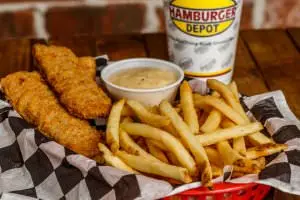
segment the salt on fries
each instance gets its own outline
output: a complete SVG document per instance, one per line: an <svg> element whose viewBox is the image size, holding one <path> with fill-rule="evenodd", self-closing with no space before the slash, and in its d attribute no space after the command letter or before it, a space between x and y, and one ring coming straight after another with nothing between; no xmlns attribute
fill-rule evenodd
<svg viewBox="0 0 300 200"><path fill-rule="evenodd" d="M208 187L212 185L212 178L222 175L224 165L233 165L233 171L232 178L260 172L266 166L266 156L285 150L287 146L283 144L276 144L271 139L259 132L264 128L260 122L251 122L247 117L239 101L239 93L235 81L227 85L215 80L208 80L208 86L214 91L209 95L203 96L199 94L193 94L188 82L184 81L180 88L180 99L178 104L172 105L166 101L162 101L159 106L148 107L134 100L120 100L113 105L108 121L106 135L106 144L99 144L99 149L103 155L103 160L109 165L134 173L144 173L149 176L159 177L170 182L171 184L188 183L201 178L203 185Z"/></svg>

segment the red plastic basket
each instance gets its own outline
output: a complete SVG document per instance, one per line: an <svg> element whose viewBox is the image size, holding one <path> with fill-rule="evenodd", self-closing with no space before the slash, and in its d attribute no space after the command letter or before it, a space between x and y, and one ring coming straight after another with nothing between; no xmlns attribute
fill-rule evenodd
<svg viewBox="0 0 300 200"><path fill-rule="evenodd" d="M195 189L190 190L177 194L176 195L164 198L164 200L261 200L266 196L270 189L270 186L255 183L243 184L221 183L216 183L218 184L214 184L214 190L210 190L204 187L202 187Z"/></svg>

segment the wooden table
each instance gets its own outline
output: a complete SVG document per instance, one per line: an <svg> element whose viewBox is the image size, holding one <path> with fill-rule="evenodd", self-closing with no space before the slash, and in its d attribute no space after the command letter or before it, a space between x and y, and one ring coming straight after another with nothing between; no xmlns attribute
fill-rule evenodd
<svg viewBox="0 0 300 200"><path fill-rule="evenodd" d="M300 75L298 74L300 70L300 29L290 29L288 30L278 30L244 31L241 32L238 46L234 78L238 84L240 91L245 94L250 95L266 92L272 90L283 90L289 104L293 112L300 118L300 103L297 102L300 100ZM111 60L116 60L135 57L151 57L163 59L168 59L167 53L166 38L165 34L152 34L150 35L109 36L94 37L90 36L84 36L69 38L54 38L49 40L50 44L64 45L70 48L79 56L92 56L108 54ZM23 70L34 70L33 65L33 60L31 54L31 46L38 42L43 42L42 40L32 39L13 39L0 41L0 78L12 72ZM276 191L275 194L275 199L300 199L300 197L289 195Z"/></svg>

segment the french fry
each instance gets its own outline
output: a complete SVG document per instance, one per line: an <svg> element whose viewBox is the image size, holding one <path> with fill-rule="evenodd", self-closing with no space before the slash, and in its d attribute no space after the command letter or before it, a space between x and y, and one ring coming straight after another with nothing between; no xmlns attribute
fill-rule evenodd
<svg viewBox="0 0 300 200"><path fill-rule="evenodd" d="M155 140L157 140L163 143L167 148L168 149L175 154L178 160L182 165L183 166L188 169L192 176L193 175L197 173L196 165L192 157L179 140L169 133L157 128L153 127L149 125L138 123L121 123L121 128L125 130L128 134L132 135L136 135Z"/></svg>
<svg viewBox="0 0 300 200"><path fill-rule="evenodd" d="M260 163L255 160L252 160L244 158L242 159L240 159L234 162L234 164L235 166L244 167L256 169L260 170L261 169L260 164Z"/></svg>
<svg viewBox="0 0 300 200"><path fill-rule="evenodd" d="M170 178L181 181L184 183L188 183L192 182L192 180L186 168L179 167L171 165L161 162L153 162L152 160L146 159L140 156L131 155L123 151L119 151L115 154L119 157L128 165L133 168L139 171L151 174L153 174L165 177Z"/></svg>
<svg viewBox="0 0 300 200"><path fill-rule="evenodd" d="M246 146L245 142L244 137L237 137L239 138L234 138L233 141L233 149L240 153L241 155L245 155L246 153ZM221 122L221 127L223 128L227 128L234 127L235 125L234 123L226 118Z"/></svg>
<svg viewBox="0 0 300 200"><path fill-rule="evenodd" d="M211 97L212 96L219 98L221 97L220 93L216 91L214 91L211 93Z"/></svg>
<svg viewBox="0 0 300 200"><path fill-rule="evenodd" d="M123 117L131 117L135 116L134 112L133 111L128 105L124 105L122 110L121 115Z"/></svg>
<svg viewBox="0 0 300 200"><path fill-rule="evenodd" d="M232 81L228 86L229 88L232 92L236 100L239 101L239 94L237 85L235 81Z"/></svg>
<svg viewBox="0 0 300 200"><path fill-rule="evenodd" d="M266 144L254 147L247 149L246 156L249 159L255 159L266 156L283 151L288 148L286 144L280 144L268 143L270 144Z"/></svg>
<svg viewBox="0 0 300 200"><path fill-rule="evenodd" d="M124 130L120 128L120 132L119 130L120 136L120 146L126 151L131 154L138 155L146 158L153 161L160 161L154 156L153 156L144 150L130 138L130 137Z"/></svg>
<svg viewBox="0 0 300 200"><path fill-rule="evenodd" d="M146 143L148 147L149 151L154 157L163 162L168 164L169 163L167 158L162 150L157 147L147 140L146 139Z"/></svg>
<svg viewBox="0 0 300 200"><path fill-rule="evenodd" d="M162 129L170 133L174 136L178 138L179 136L176 130L172 124L170 123L169 125L162 127Z"/></svg>
<svg viewBox="0 0 300 200"><path fill-rule="evenodd" d="M159 114L154 114L147 110L143 105L136 101L132 100L127 100L127 105L134 111L137 116L142 122L153 126L158 128L166 126L169 124L170 124L170 120L164 116L158 115Z"/></svg>
<svg viewBox="0 0 300 200"><path fill-rule="evenodd" d="M181 164L176 157L172 152L166 152L167 157L171 164L174 165L179 166L183 166Z"/></svg>
<svg viewBox="0 0 300 200"><path fill-rule="evenodd" d="M210 133L207 133L199 135L196 136L197 140L199 141L201 145L206 146L211 145L217 143L221 141L228 140L233 138L242 137L258 131L263 129L263 127L261 123L259 122L255 122L245 125L241 125L230 128L224 129L220 129Z"/></svg>
<svg viewBox="0 0 300 200"><path fill-rule="evenodd" d="M103 154L104 159L107 164L116 168L133 173L137 174L141 174L140 173L133 169L122 161L121 159L116 156L113 155L110 151L104 144L100 143L98 145L99 150L100 150Z"/></svg>
<svg viewBox="0 0 300 200"><path fill-rule="evenodd" d="M258 167L259 165L260 169L264 169L266 164L266 160L265 157L261 157L257 159L255 161L259 162L258 163Z"/></svg>
<svg viewBox="0 0 300 200"><path fill-rule="evenodd" d="M205 150L209 160L211 164L214 164L215 166L222 167L224 166L223 160L219 158L221 158L221 156L217 150L213 148L208 146L209 147L205 147Z"/></svg>
<svg viewBox="0 0 300 200"><path fill-rule="evenodd" d="M249 167L242 167L234 165L233 166L233 170L234 172L238 172L248 174L257 174L261 171L260 170L254 167L255 168Z"/></svg>
<svg viewBox="0 0 300 200"><path fill-rule="evenodd" d="M199 132L199 128L198 117L194 106L193 99L192 89L190 87L188 82L186 81L185 81L181 84L180 89L180 102L183 113L183 118L186 123L189 127L192 133L194 134L198 134Z"/></svg>
<svg viewBox="0 0 300 200"><path fill-rule="evenodd" d="M245 120L244 119L241 115L232 108L225 103L225 102L220 99L216 97L208 96L202 96L198 94L194 94L194 102L196 107L203 107L204 105L213 107L220 111L220 112L235 123L240 125L245 124Z"/></svg>
<svg viewBox="0 0 300 200"><path fill-rule="evenodd" d="M205 133L214 131L218 128L220 124L222 119L222 115L221 114L218 110L214 109L209 113L209 114L207 118L200 128L201 131Z"/></svg>
<svg viewBox="0 0 300 200"><path fill-rule="evenodd" d="M246 120L248 119L246 115L245 117L244 111L239 101L239 100L236 99L234 95L228 87L223 83L215 79L210 79L206 81L208 82L207 83L208 87L218 92L232 108L236 111Z"/></svg>
<svg viewBox="0 0 300 200"><path fill-rule="evenodd" d="M217 144L217 149L219 153L222 156L220 156L222 159L225 165L231 165L236 161L243 158L233 149L232 149L228 141L222 141L218 143Z"/></svg>
<svg viewBox="0 0 300 200"><path fill-rule="evenodd" d="M194 103L196 107L201 106L199 107L208 106L212 106L219 110L220 112L236 124L238 125L242 125L248 123L250 123L250 121L247 117L248 121L244 118L238 113L229 106L223 101L222 100L215 97L209 96L202 96L198 94L194 94ZM250 141L253 145L260 145L270 143L274 142L273 141L261 133L260 132L256 132L248 136L248 137Z"/></svg>
<svg viewBox="0 0 300 200"><path fill-rule="evenodd" d="M106 141L108 145L109 145L112 152L116 152L119 148L119 127L122 109L123 109L125 101L123 98L122 100L120 100L112 106L110 114L108 118L106 133Z"/></svg>
<svg viewBox="0 0 300 200"><path fill-rule="evenodd" d="M223 173L223 172L222 168L218 166L213 165L211 166L212 168L212 173L214 178L216 178L222 175Z"/></svg>
<svg viewBox="0 0 300 200"><path fill-rule="evenodd" d="M162 101L159 108L160 108L160 112L169 118L176 129L181 138L182 141L187 145L194 156L196 161L196 162L202 171L201 180L205 186L210 186L213 184L211 183L212 177L212 173L210 165L208 158L204 149L199 142L197 142L196 136L192 133L190 129L187 125L182 119L171 105L170 103L166 101Z"/></svg>
<svg viewBox="0 0 300 200"><path fill-rule="evenodd" d="M242 177L246 175L245 173L233 171L231 177L232 178L238 178Z"/></svg>
<svg viewBox="0 0 300 200"><path fill-rule="evenodd" d="M121 120L122 124L124 122L133 122L133 119L129 117L125 117Z"/></svg>
<svg viewBox="0 0 300 200"><path fill-rule="evenodd" d="M169 151L165 145L163 144L165 143L159 142L161 141L151 139L147 139L148 141L149 142L153 144L155 146L163 151Z"/></svg>
<svg viewBox="0 0 300 200"><path fill-rule="evenodd" d="M154 114L160 115L159 114L159 110L158 106L151 106L153 107L148 107L148 111Z"/></svg>

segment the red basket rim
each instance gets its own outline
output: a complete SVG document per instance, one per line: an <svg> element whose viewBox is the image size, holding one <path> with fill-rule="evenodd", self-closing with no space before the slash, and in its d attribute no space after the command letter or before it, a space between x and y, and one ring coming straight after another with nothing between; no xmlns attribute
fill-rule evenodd
<svg viewBox="0 0 300 200"><path fill-rule="evenodd" d="M257 185L261 185L262 184L254 183L241 184L231 183L216 183L214 184L214 188L213 190L209 190L209 189L205 187L201 187L194 189L188 190L181 193L179 194L182 195L186 196L195 195L210 195L224 193L228 193L233 192L239 190L246 190ZM271 186L264 185L264 186L269 187Z"/></svg>

